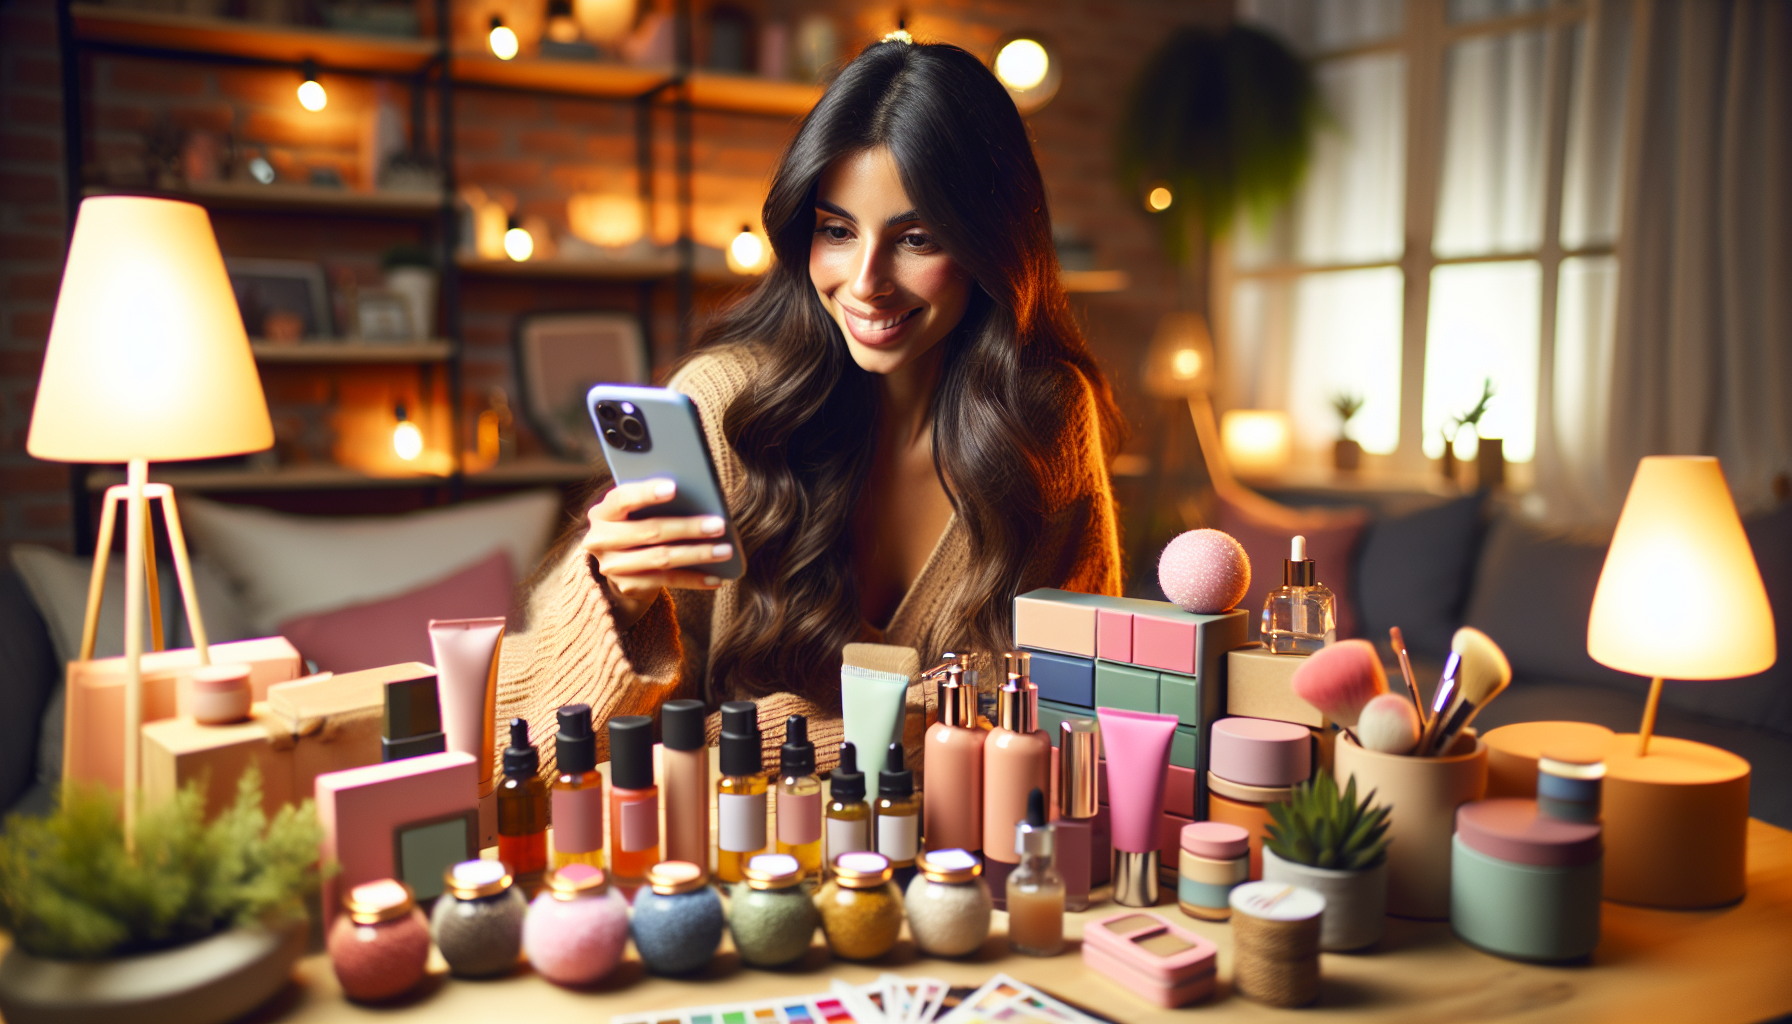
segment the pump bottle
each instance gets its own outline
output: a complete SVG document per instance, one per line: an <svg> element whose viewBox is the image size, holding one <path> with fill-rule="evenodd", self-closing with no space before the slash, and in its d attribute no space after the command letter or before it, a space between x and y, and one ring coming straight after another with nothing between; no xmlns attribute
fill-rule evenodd
<svg viewBox="0 0 1792 1024"><path fill-rule="evenodd" d="M928 728L923 742L923 769L926 788L923 804L923 832L927 851L959 848L975 854L982 849L983 748L988 732L980 726L977 713L977 691L961 660L953 657L927 674L939 680L939 720Z"/></svg>
<svg viewBox="0 0 1792 1024"><path fill-rule="evenodd" d="M727 884L745 880L745 869L753 856L767 849L766 821L768 780L763 772L763 742L757 719L757 705L744 700L723 703L720 749L720 778L717 784L718 825L716 879Z"/></svg>

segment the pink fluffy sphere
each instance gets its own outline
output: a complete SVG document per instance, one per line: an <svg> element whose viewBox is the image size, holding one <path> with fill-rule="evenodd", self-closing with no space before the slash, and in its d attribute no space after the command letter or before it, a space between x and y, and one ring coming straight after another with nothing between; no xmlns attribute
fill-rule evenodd
<svg viewBox="0 0 1792 1024"><path fill-rule="evenodd" d="M1250 561L1243 545L1225 531L1201 529L1183 533L1169 543L1160 556L1158 574L1160 586L1167 597L1185 611L1201 614L1215 614L1231 610L1245 595L1251 583Z"/></svg>

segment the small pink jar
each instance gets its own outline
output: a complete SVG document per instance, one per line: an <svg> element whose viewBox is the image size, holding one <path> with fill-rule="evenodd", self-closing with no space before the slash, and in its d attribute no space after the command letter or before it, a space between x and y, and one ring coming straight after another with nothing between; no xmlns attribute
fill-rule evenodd
<svg viewBox="0 0 1792 1024"><path fill-rule="evenodd" d="M574 862L555 871L530 906L523 925L523 951L535 970L550 981L569 986L590 985L610 974L619 963L629 935L628 904L610 887L604 870Z"/></svg>
<svg viewBox="0 0 1792 1024"><path fill-rule="evenodd" d="M426 973L430 946L429 927L406 884L390 878L352 887L344 901L344 912L338 915L329 934L327 948L340 985L350 999L369 1002L384 1000L404 993L419 983Z"/></svg>
<svg viewBox="0 0 1792 1024"><path fill-rule="evenodd" d="M243 721L251 715L252 693L249 681L251 666L244 664L223 664L204 667L194 672L191 678L191 714L198 723L209 725L224 725Z"/></svg>

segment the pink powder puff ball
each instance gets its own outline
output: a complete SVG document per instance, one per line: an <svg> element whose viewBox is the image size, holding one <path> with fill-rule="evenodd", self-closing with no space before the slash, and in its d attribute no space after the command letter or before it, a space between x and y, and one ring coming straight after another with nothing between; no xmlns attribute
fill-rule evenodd
<svg viewBox="0 0 1792 1024"><path fill-rule="evenodd" d="M524 922L523 949L534 970L552 982L570 986L590 985L608 975L619 964L629 933L627 902L614 890L563 902L544 889L533 901Z"/></svg>
<svg viewBox="0 0 1792 1024"><path fill-rule="evenodd" d="M1251 563L1242 544L1229 534L1212 528L1184 532L1169 543L1160 556L1158 574L1160 586L1167 597L1185 611L1200 614L1216 614L1231 610L1245 595L1251 583Z"/></svg>

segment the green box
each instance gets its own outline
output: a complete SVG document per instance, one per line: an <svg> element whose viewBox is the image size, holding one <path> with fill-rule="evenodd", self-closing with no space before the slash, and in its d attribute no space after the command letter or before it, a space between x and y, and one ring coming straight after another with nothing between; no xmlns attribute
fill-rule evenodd
<svg viewBox="0 0 1792 1024"><path fill-rule="evenodd" d="M1185 726L1177 726L1171 744L1170 763L1175 766L1193 770L1199 768L1200 737L1197 729Z"/></svg>
<svg viewBox="0 0 1792 1024"><path fill-rule="evenodd" d="M1158 672L1107 661L1097 661L1095 675L1095 699L1097 707L1107 707L1147 713L1157 713L1159 704Z"/></svg>
<svg viewBox="0 0 1792 1024"><path fill-rule="evenodd" d="M1200 685L1195 677L1166 672L1159 675L1159 713L1176 715L1180 725L1197 728L1203 724L1200 712Z"/></svg>
<svg viewBox="0 0 1792 1024"><path fill-rule="evenodd" d="M1060 725L1063 721L1075 719L1093 719L1097 716L1091 708L1079 707L1041 699L1038 703L1038 728L1045 731L1054 747L1059 745Z"/></svg>

